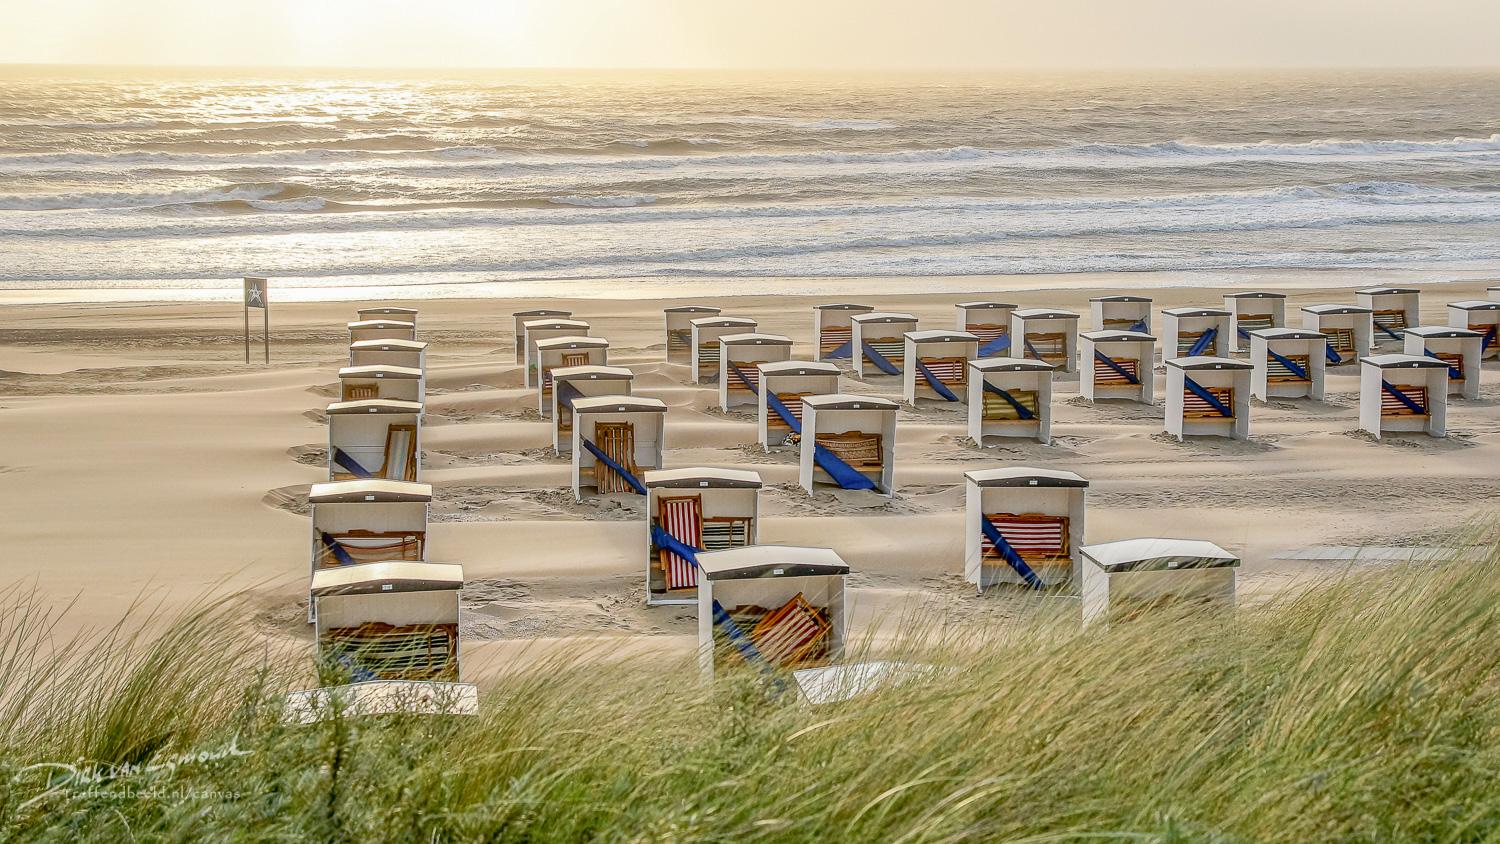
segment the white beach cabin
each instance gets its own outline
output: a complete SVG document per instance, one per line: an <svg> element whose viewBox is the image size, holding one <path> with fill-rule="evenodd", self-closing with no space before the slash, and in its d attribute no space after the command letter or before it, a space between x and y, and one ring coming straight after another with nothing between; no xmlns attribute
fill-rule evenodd
<svg viewBox="0 0 1500 844"><path fill-rule="evenodd" d="M758 401L760 374L759 366L764 363L775 363L789 360L792 355L793 340L786 336L751 332L720 336L720 370L718 376L719 407L726 411L738 406L755 405Z"/></svg>
<svg viewBox="0 0 1500 844"><path fill-rule="evenodd" d="M390 306L368 306L357 309L357 319L361 321L370 320L388 320L411 323L415 331L419 311L413 308Z"/></svg>
<svg viewBox="0 0 1500 844"><path fill-rule="evenodd" d="M1500 357L1500 314L1500 301L1467 300L1447 304L1449 327L1467 328L1481 333L1481 360Z"/></svg>
<svg viewBox="0 0 1500 844"><path fill-rule="evenodd" d="M1231 313L1231 329L1227 346L1229 352L1242 352L1249 348L1251 331L1286 327L1285 294L1260 291L1248 291L1239 293L1227 294L1223 297L1224 309Z"/></svg>
<svg viewBox="0 0 1500 844"><path fill-rule="evenodd" d="M329 480L374 479L416 481L420 478L421 458L420 440L422 405L418 403L383 399L331 403L326 409L329 439Z"/></svg>
<svg viewBox="0 0 1500 844"><path fill-rule="evenodd" d="M842 659L845 643L845 582L851 568L832 549L773 545L754 546L699 554L700 575L698 580L699 658L703 679L712 680L716 672L745 664L760 670L787 671L825 666Z"/></svg>
<svg viewBox="0 0 1500 844"><path fill-rule="evenodd" d="M1011 315L1018 308L1016 304L993 301L975 301L956 304L957 317L956 328L976 336L979 340L978 358L983 358L1011 356L1010 331Z"/></svg>
<svg viewBox="0 0 1500 844"><path fill-rule="evenodd" d="M853 371L860 378L886 375L899 377L904 367L905 333L916 330L918 321L914 315L894 312L871 312L855 315L851 318L852 326Z"/></svg>
<svg viewBox="0 0 1500 844"><path fill-rule="evenodd" d="M1355 291L1356 304L1371 309L1375 345L1388 341L1404 346L1405 342L1402 332L1406 329L1420 325L1420 289L1407 287L1373 287Z"/></svg>
<svg viewBox="0 0 1500 844"><path fill-rule="evenodd" d="M646 604L696 604L698 577L696 554L744 547L756 544L758 517L758 497L763 484L759 473L744 470L700 467L645 472L644 482L647 490ZM674 542L684 546L682 555L673 550Z"/></svg>
<svg viewBox="0 0 1500 844"><path fill-rule="evenodd" d="M1446 363L1449 368L1447 393L1471 400L1478 398L1481 379L1481 350L1483 339L1482 333L1468 329L1439 326L1420 326L1404 330L1404 351L1406 355L1431 357Z"/></svg>
<svg viewBox="0 0 1500 844"><path fill-rule="evenodd" d="M414 323L385 319L369 319L350 322L347 325L351 344L362 341L373 340L416 340L416 328Z"/></svg>
<svg viewBox="0 0 1500 844"><path fill-rule="evenodd" d="M422 403L425 398L425 376L421 368L386 365L346 366L339 370L340 397L343 402L366 399L389 399Z"/></svg>
<svg viewBox="0 0 1500 844"><path fill-rule="evenodd" d="M1231 347L1230 338L1234 331L1232 314L1228 309L1200 307L1183 307L1162 310L1162 359L1200 356L1227 357Z"/></svg>
<svg viewBox="0 0 1500 844"><path fill-rule="evenodd" d="M1119 399L1150 405L1154 404L1155 376L1154 361L1156 338L1148 333L1110 329L1081 333L1080 338L1080 393L1088 401Z"/></svg>
<svg viewBox="0 0 1500 844"><path fill-rule="evenodd" d="M583 366L553 369L552 423L553 449L559 455L570 454L572 449L573 403L578 398L604 396L631 395L633 384L633 371L627 368L612 366Z"/></svg>
<svg viewBox="0 0 1500 844"><path fill-rule="evenodd" d="M1189 436L1214 436L1245 440L1249 439L1250 387L1253 363L1220 357L1199 356L1167 359L1166 364L1166 396L1165 431L1180 441Z"/></svg>
<svg viewBox="0 0 1500 844"><path fill-rule="evenodd" d="M1367 307L1336 304L1320 304L1303 307L1303 328L1324 333L1327 342L1325 356L1329 366L1352 364L1360 357L1370 354L1373 337L1373 311Z"/></svg>
<svg viewBox="0 0 1500 844"><path fill-rule="evenodd" d="M376 479L361 479L313 484L308 497L311 514L311 549L310 572L315 573L321 569L391 561L421 562L427 558L426 534L432 489L428 484ZM314 602L309 603L309 622L313 621Z"/></svg>
<svg viewBox="0 0 1500 844"><path fill-rule="evenodd" d="M1070 373L1077 371L1078 313L1042 308L1016 309L1012 314L1011 332L1013 343L1011 354L1043 361L1054 365L1055 371Z"/></svg>
<svg viewBox="0 0 1500 844"><path fill-rule="evenodd" d="M1251 394L1264 402L1275 398L1307 398L1321 401L1325 395L1327 338L1319 332L1292 328L1270 328L1250 331L1249 358L1252 365Z"/></svg>
<svg viewBox="0 0 1500 844"><path fill-rule="evenodd" d="M691 364L693 348L691 320L716 316L721 313L721 308L705 305L684 305L663 308L665 331L665 358L668 363Z"/></svg>
<svg viewBox="0 0 1500 844"><path fill-rule="evenodd" d="M525 359L524 386L529 388L537 386L540 382L538 343L545 340L564 337L586 337L590 335L591 328L588 322L579 320L556 318L545 318L526 322L523 326L525 341Z"/></svg>
<svg viewBox="0 0 1500 844"><path fill-rule="evenodd" d="M1147 297L1128 295L1110 295L1089 298L1093 331L1132 332L1151 334L1151 311L1153 300Z"/></svg>
<svg viewBox="0 0 1500 844"><path fill-rule="evenodd" d="M646 397L610 395L575 399L573 405L572 459L571 484L576 500L583 501L583 487L590 487L598 494L632 493L646 495L641 473L647 470L662 468L666 405L660 400Z"/></svg>
<svg viewBox="0 0 1500 844"><path fill-rule="evenodd" d="M1236 600L1236 582L1240 559L1215 544L1207 541L1160 538L1141 538L1084 546L1080 552L1082 615L1085 624L1101 621L1128 621L1154 608L1186 609L1190 605L1220 611L1232 610Z"/></svg>
<svg viewBox="0 0 1500 844"><path fill-rule="evenodd" d="M1046 444L1050 443L1051 408L1053 365L1046 362L1026 358L1004 357L970 362L968 409L968 436L980 447L998 445L1001 438L1028 438Z"/></svg>
<svg viewBox="0 0 1500 844"><path fill-rule="evenodd" d="M553 374L556 369L608 365L609 341L604 338L581 336L561 336L536 341L536 355L539 377L537 386L538 410L543 418L549 418L552 411L554 383Z"/></svg>
<svg viewBox="0 0 1500 844"><path fill-rule="evenodd" d="M428 344L424 341L408 340L369 340L351 343L348 364L355 367L362 366L388 365L412 368L425 371L425 352Z"/></svg>
<svg viewBox="0 0 1500 844"><path fill-rule="evenodd" d="M820 361L835 360L852 360L852 316L869 313L875 310L873 306L850 303L831 303L814 305L813 339L814 347L818 350L816 359Z"/></svg>
<svg viewBox="0 0 1500 844"><path fill-rule="evenodd" d="M815 484L830 484L846 489L870 489L887 496L893 495L894 462L897 404L887 399L866 395L832 394L803 397L803 433L801 440L799 483L810 494L814 493Z"/></svg>
<svg viewBox="0 0 1500 844"><path fill-rule="evenodd" d="M965 403L967 399L968 363L978 357L979 338L972 333L953 330L923 330L909 332L904 335L904 359L914 364L903 368L903 400L914 406L919 399L958 404Z"/></svg>
<svg viewBox="0 0 1500 844"><path fill-rule="evenodd" d="M529 321L535 321L547 319L567 319L572 317L572 311L542 308L513 312L514 334L515 363L521 365L526 363L526 336L525 323Z"/></svg>
<svg viewBox="0 0 1500 844"><path fill-rule="evenodd" d="M995 584L1018 584L1033 588L1047 588L1072 581L1076 574L1075 550L1083 545L1088 481L1073 472L1023 467L1009 467L965 472L966 505L964 577L981 593Z"/></svg>
<svg viewBox="0 0 1500 844"><path fill-rule="evenodd" d="M1446 413L1448 389L1448 366L1446 362L1423 355L1385 354L1361 358L1360 428L1378 439L1389 433L1421 433L1437 438L1446 437Z"/></svg>
<svg viewBox="0 0 1500 844"><path fill-rule="evenodd" d="M690 320L691 353L690 362L690 384L714 384L720 373L720 338L726 335L752 333L756 331L757 323L754 319L735 317L709 316Z"/></svg>
<svg viewBox="0 0 1500 844"><path fill-rule="evenodd" d="M760 444L767 453L774 447L788 445L790 436L795 433L800 435L802 415L802 399L807 396L839 393L840 370L837 364L825 361L785 361L765 364L759 366L761 390L757 396L757 409Z"/></svg>

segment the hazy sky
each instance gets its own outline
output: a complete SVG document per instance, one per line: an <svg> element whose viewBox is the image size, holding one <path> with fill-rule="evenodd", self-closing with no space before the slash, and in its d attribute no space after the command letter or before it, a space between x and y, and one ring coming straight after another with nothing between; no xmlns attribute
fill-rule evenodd
<svg viewBox="0 0 1500 844"><path fill-rule="evenodd" d="M1248 66L1500 66L1500 0L891 0L0 0L5 24L0 30L0 62L45 63L291 65L425 67L566 67L932 69Z"/></svg>

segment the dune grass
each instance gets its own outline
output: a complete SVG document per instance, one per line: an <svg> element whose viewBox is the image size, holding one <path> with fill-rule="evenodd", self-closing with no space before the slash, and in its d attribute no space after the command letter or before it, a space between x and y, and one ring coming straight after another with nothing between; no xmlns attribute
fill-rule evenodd
<svg viewBox="0 0 1500 844"><path fill-rule="evenodd" d="M663 666L566 655L485 686L478 718L337 718L307 727L279 723L279 695L306 679L306 652L274 650L226 632L246 629L244 610L234 600L210 604L152 636L106 633L52 649L48 615L22 593L10 593L0 632L0 794L0 837L12 839L213 840L780 841L1480 842L1500 837L1500 557L1483 561L1404 565L1356 573L1223 619L1165 613L1105 629L1079 630L1075 604L1050 601L1000 630L949 629L930 619L907 635L903 657L937 665L938 670L847 703L814 708L766 691L746 672L704 688L687 662ZM85 773L33 766L62 761Z"/></svg>

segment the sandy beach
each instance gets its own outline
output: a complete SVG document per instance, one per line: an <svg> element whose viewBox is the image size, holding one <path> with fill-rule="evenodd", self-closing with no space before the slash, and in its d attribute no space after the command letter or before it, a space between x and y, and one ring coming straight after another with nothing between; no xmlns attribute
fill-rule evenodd
<svg viewBox="0 0 1500 844"><path fill-rule="evenodd" d="M966 618L1007 614L1027 598L1004 588L978 598L961 577L964 470L1005 465L1069 469L1089 478L1088 542L1150 535L1210 539L1242 556L1241 595L1255 601L1346 562L1308 560L1298 549L1335 546L1424 547L1449 542L1462 523L1492 507L1500 488L1500 390L1495 362L1487 362L1479 401L1451 401L1446 440L1406 435L1378 443L1356 432L1358 366L1329 369L1327 402L1254 403L1250 441L1201 440L1179 445L1162 437L1162 407L1082 401L1076 375L1057 377L1052 446L1017 441L982 450L966 443L962 409L905 407L899 412L895 498L800 490L793 453L761 454L752 413L719 411L716 390L687 384L687 366L664 363L661 307L686 299L486 299L381 301L420 308L420 338L429 342L422 480L435 485L428 559L463 563L465 679L480 679L554 648L601 640L615 653L692 651L696 627L693 607L646 608L642 581L643 503L634 495L572 501L566 461L551 454L550 432L512 359L511 312L532 307L566 308L611 342L610 361L635 370L635 391L667 403L666 467L733 466L753 469L763 476L761 542L834 546L852 565L853 638L912 608ZM54 606L75 603L59 632L110 623L141 597L170 613L205 595L248 589L264 634L312 646L305 616L308 546L306 491L325 476L324 406L335 396L353 302L275 304L272 365L242 364L241 313L235 304L7 305L0 317L0 518L7 546L3 583L36 589ZM967 292L860 295L853 280L842 294L722 296L707 301L795 339L794 357L810 357L812 304L850 299L918 315L923 329L952 327L955 301L989 296L1086 313L1088 296L1120 292L1154 295L1156 308L1216 304L1231 287L1154 286L1150 275L1092 275L1093 288L1043 289L1032 279L966 279ZM1284 291L1294 326L1305 304L1352 301L1350 278L1306 274L1260 279L1261 289ZM1446 323L1445 302L1486 296L1483 281L1423 286L1423 324ZM846 379L845 391L899 398L898 378Z"/></svg>

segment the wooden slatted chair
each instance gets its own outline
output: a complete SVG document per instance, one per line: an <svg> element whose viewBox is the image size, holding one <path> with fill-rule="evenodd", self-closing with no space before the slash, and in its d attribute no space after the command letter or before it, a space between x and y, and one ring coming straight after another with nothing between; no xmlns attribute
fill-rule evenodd
<svg viewBox="0 0 1500 844"><path fill-rule="evenodd" d="M342 401L350 401L374 399L378 398L379 388L376 384L357 384L347 383L343 386Z"/></svg>
<svg viewBox="0 0 1500 844"><path fill-rule="evenodd" d="M1040 332L1038 333L1025 333L1022 347L1025 351L1026 356L1041 360L1056 365L1062 365L1066 363L1067 354L1066 347L1066 334L1061 332Z"/></svg>
<svg viewBox="0 0 1500 844"><path fill-rule="evenodd" d="M376 622L368 622L354 627L333 628L324 632L324 641L334 658L349 662L358 671L367 672L374 680L457 680L457 624L399 626Z"/></svg>
<svg viewBox="0 0 1500 844"><path fill-rule="evenodd" d="M967 386L967 359L963 357L927 357L918 359L932 374L937 380L947 386ZM919 384L925 383L924 379Z"/></svg>
<svg viewBox="0 0 1500 844"><path fill-rule="evenodd" d="M425 542L425 531L382 531L352 530L329 535L355 564L391 561L421 561L423 557L423 546ZM318 568L329 568L346 565L326 543L319 543Z"/></svg>
<svg viewBox="0 0 1500 844"><path fill-rule="evenodd" d="M1287 354L1282 357L1295 364L1305 373L1310 373L1307 377L1299 375L1280 361L1268 355L1267 362L1267 382L1272 383L1305 382L1310 379L1311 367L1308 355Z"/></svg>
<svg viewBox="0 0 1500 844"><path fill-rule="evenodd" d="M852 341L852 326L825 326L820 329L819 336L819 345L820 357L825 356Z"/></svg>
<svg viewBox="0 0 1500 844"><path fill-rule="evenodd" d="M635 439L633 422L598 422L595 428L595 442L598 448L633 475L640 475L635 458ZM633 488L625 478L601 461L596 461L593 468L596 489L602 494L632 492Z"/></svg>
<svg viewBox="0 0 1500 844"><path fill-rule="evenodd" d="M416 425L392 425L388 427L381 475L388 480L416 481Z"/></svg>
<svg viewBox="0 0 1500 844"><path fill-rule="evenodd" d="M1033 421L1038 417L1040 405L1039 400L1039 392L1034 390L1019 390L1013 389L1007 391L1017 402L1031 413L1032 419L1023 419L1019 411L1003 397L986 390L983 394L983 420L992 422Z"/></svg>
<svg viewBox="0 0 1500 844"><path fill-rule="evenodd" d="M784 392L774 394L783 403L792 416L800 424L803 417L802 397L816 394L810 391L805 392ZM767 417L767 427L783 430L790 430L790 426L786 424L778 413L770 410Z"/></svg>
<svg viewBox="0 0 1500 844"><path fill-rule="evenodd" d="M1419 407L1423 408L1423 412L1419 412L1388 391L1382 388L1381 417L1425 417L1429 415L1425 410L1429 407L1427 390L1426 386L1396 384L1391 384L1391 388L1402 394Z"/></svg>
<svg viewBox="0 0 1500 844"><path fill-rule="evenodd" d="M868 339L864 342L877 351L891 363L897 367L901 367L904 362L905 343L903 337L883 337Z"/></svg>
<svg viewBox="0 0 1500 844"><path fill-rule="evenodd" d="M879 472L882 467L882 435L857 431L850 431L836 434L820 433L816 435L816 443L827 449L853 468L862 472Z"/></svg>
<svg viewBox="0 0 1500 844"><path fill-rule="evenodd" d="M734 366L740 370L744 377L743 381L731 371L727 384L727 390L737 392L759 392L760 374L759 365L768 361L734 361ZM744 382L748 380L749 386Z"/></svg>

